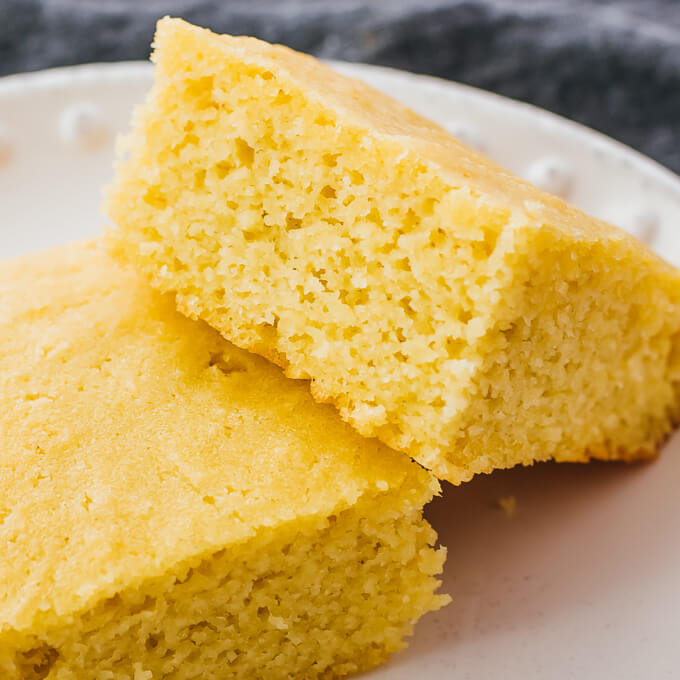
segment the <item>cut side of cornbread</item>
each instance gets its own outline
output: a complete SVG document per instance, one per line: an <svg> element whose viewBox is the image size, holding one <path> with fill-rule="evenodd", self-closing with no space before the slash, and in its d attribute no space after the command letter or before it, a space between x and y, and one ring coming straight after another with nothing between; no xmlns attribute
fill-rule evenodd
<svg viewBox="0 0 680 680"><path fill-rule="evenodd" d="M355 433L329 406L315 404L305 384L285 378L278 367L234 347L206 325L176 313L172 300L153 291L133 273L120 270L94 243L80 243L0 265L0 679L5 680L223 680L229 678L303 679L341 677L378 664L401 645L419 616L447 602L436 590L445 552L431 548L436 536L421 515L422 506L439 490L435 478L406 457Z"/></svg>
<svg viewBox="0 0 680 680"><path fill-rule="evenodd" d="M155 42L155 81L146 103L137 111L128 141L129 160L121 161L108 201L108 212L117 227L110 234L111 249L142 272L160 290L173 293L183 313L206 320L232 342L276 361L293 377L309 377L315 398L334 403L342 416L360 432L406 452L441 477L458 484L479 472L542 460L635 459L652 456L677 419L680 409L680 275L633 238L526 184L397 103L303 55L252 39L219 36L177 20L161 20Z"/></svg>

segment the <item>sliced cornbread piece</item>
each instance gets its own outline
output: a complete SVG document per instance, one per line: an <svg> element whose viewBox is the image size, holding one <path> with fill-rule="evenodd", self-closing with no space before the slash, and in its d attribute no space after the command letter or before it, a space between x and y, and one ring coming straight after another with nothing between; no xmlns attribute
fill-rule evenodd
<svg viewBox="0 0 680 680"><path fill-rule="evenodd" d="M307 57L251 39L219 36L176 20L161 20L156 38L154 87L134 120L129 160L120 164L107 209L118 228L112 232L113 247L163 291L174 291L181 311L206 320L230 340L286 366L289 376L312 378L312 392L318 400L335 402L342 416L366 436L376 436L456 484L477 473L538 460L636 459L652 456L678 417L680 275L636 240L519 180L397 103Z"/></svg>
<svg viewBox="0 0 680 680"><path fill-rule="evenodd" d="M315 405L304 384L285 378L276 367L229 344L206 324L183 318L167 299L116 266L92 244L77 244L0 266L0 679L5 680L221 680L229 678L306 679L340 677L377 664L399 647L417 617L446 603L435 591L445 553L430 546L436 537L420 513L438 487L435 478L401 454L359 436L327 406Z"/></svg>

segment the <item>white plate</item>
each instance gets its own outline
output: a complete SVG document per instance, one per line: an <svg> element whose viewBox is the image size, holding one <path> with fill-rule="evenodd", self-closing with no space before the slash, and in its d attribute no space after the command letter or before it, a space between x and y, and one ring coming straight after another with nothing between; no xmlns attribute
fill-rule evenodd
<svg viewBox="0 0 680 680"><path fill-rule="evenodd" d="M454 603L420 622L409 650L369 676L377 680L448 679L501 680L679 678L680 560L680 437L670 441L658 463L635 466L592 464L587 466L547 465L496 473L458 488L450 487L427 511L449 551L443 587L454 596ZM103 184L110 178L114 133L125 128L132 106L141 99L152 78L148 64L133 63L79 67L5 78L0 85L0 258L98 233L102 222L98 209ZM651 161L594 132L534 108L464 86L375 67L335 63L340 71L360 77L448 127L517 173L559 193L589 211L638 234L670 260L680 265L680 239L676 233L680 204L680 179ZM515 496L517 512L511 520L498 508L498 498Z"/></svg>

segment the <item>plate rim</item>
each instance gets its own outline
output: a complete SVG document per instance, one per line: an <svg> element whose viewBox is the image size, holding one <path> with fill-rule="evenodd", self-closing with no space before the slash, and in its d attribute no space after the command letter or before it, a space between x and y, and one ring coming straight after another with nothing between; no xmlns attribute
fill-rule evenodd
<svg viewBox="0 0 680 680"><path fill-rule="evenodd" d="M332 67L340 70L351 77L359 78L366 73L414 82L449 96L453 92L465 97L480 100L497 111L510 109L514 114L541 126L549 133L568 134L596 153L602 153L623 164L634 166L680 199L680 175L653 159L604 133L536 105L467 84L430 75L415 73L387 66L337 60L323 60ZM75 85L132 80L140 81L149 80L153 64L148 60L130 60L129 61L97 62L56 67L0 77L0 101L20 97L38 91L50 91Z"/></svg>

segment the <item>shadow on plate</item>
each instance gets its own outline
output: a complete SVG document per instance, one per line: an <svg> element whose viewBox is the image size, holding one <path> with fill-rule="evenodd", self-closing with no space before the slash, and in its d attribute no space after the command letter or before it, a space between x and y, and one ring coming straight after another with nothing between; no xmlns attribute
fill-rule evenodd
<svg viewBox="0 0 680 680"><path fill-rule="evenodd" d="M657 461L632 465L596 462L586 465L552 463L503 471L480 477L457 488L446 484L442 495L430 504L425 513L449 551L441 591L450 593L454 601L441 611L429 614L418 625L408 650L396 656L388 666L369 675L373 678L412 678L416 668L426 678L428 666L433 672L469 647L488 647L496 636L518 633L518 638L528 638L538 630L569 625L587 635L614 635L618 626L635 625L632 621L606 619L620 601L646 589L640 585L667 579L666 570L678 568L680 550L669 560L669 545L678 544L677 481L680 477L680 434L673 438ZM514 514L503 510L502 505L511 497L516 506Z"/></svg>

